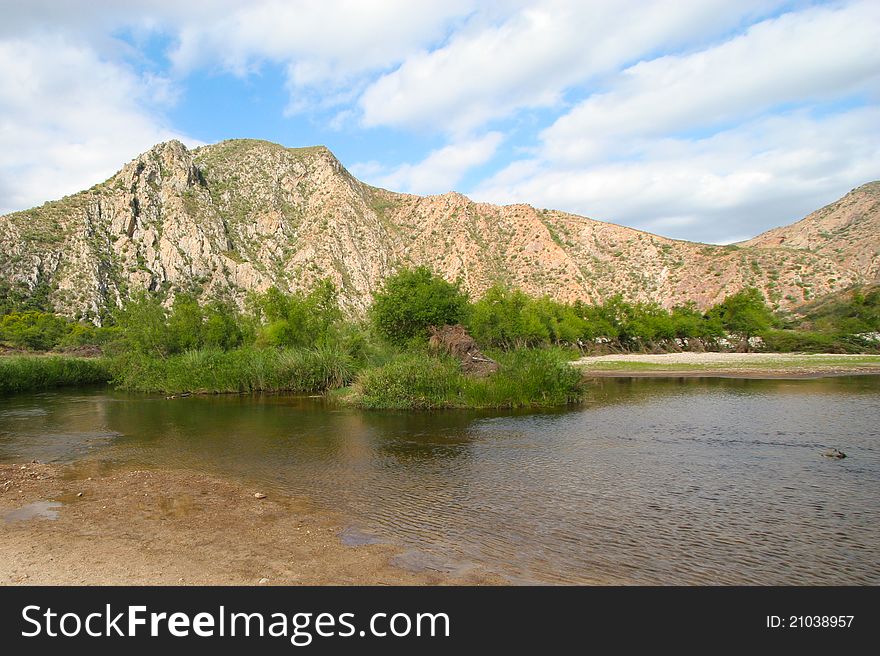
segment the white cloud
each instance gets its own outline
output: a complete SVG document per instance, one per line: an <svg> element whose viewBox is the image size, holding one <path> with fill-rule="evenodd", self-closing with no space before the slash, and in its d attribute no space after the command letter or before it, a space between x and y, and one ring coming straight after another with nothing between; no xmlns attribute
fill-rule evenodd
<svg viewBox="0 0 880 656"><path fill-rule="evenodd" d="M0 40L0 213L35 205L49 198L55 198L84 189L108 177L125 162L158 142L172 138L185 138L156 119L160 106L169 100L169 88L165 79L150 75L139 76L122 66L104 61L88 47L71 43L61 37L42 37L23 40Z"/></svg>
<svg viewBox="0 0 880 656"><path fill-rule="evenodd" d="M177 31L179 42L170 55L179 73L205 67L218 67L240 75L256 70L266 61L285 65L291 97L290 109L295 111L315 105L335 104L327 96L338 95L337 103L352 100L351 91L358 92L366 82L359 79L367 73L396 65L415 51L444 37L451 24L471 12L473 3L468 0L448 0L444 2L414 2L410 0L383 0L376 2L362 2L358 0L330 0L290 2L265 0L240 4L227 14L204 16L182 22Z"/></svg>
<svg viewBox="0 0 880 656"><path fill-rule="evenodd" d="M539 134L534 156L516 161L478 186L473 195L486 201L511 202L523 200L686 239L722 242L733 241L796 219L845 193L853 186L880 177L880 107L876 104L880 83L880 4L860 2L825 7L811 7L760 22L741 33L686 54L662 56L638 63L606 78L602 89L579 103Z"/></svg>
<svg viewBox="0 0 880 656"><path fill-rule="evenodd" d="M159 33L171 37L173 45L167 53L179 77L200 68L243 75L259 70L267 61L285 68L292 110L329 103L328 97L353 87L356 93L366 85L363 75L396 66L412 53L443 40L449 30L475 10L476 0L445 0L441 2L398 0L192 0L183 3L176 0L91 0L87 3L59 2L52 0L0 0L3 20L0 24L0 38L21 36L26 33L64 33L103 54L137 57L139 52L111 34L132 33L135 39Z"/></svg>
<svg viewBox="0 0 880 656"><path fill-rule="evenodd" d="M419 194L436 194L451 191L468 170L488 162L494 155L503 138L499 132L490 132L479 138L474 138L458 143L453 143L433 151L423 160L415 164L404 164L388 169L374 162L356 164L350 168L352 173L377 186Z"/></svg>
<svg viewBox="0 0 880 656"><path fill-rule="evenodd" d="M665 56L627 68L613 80L609 91L591 96L562 117L542 134L547 158L569 161L595 161L639 146L633 139L694 130L732 120L741 121L780 104L827 100L852 91L880 85L880 3L872 2L843 7L817 8L789 14L757 24L743 34L720 45L686 55Z"/></svg>
<svg viewBox="0 0 880 656"><path fill-rule="evenodd" d="M381 77L365 91L360 101L366 126L386 125L411 128L440 128L461 135L492 119L504 117L520 109L558 106L566 89L616 69L659 48L698 42L724 32L755 12L758 6L767 12L776 3L663 0L590 1L548 0L525 3L496 22L493 16L477 15L443 47L422 51L407 58L399 68Z"/></svg>
<svg viewBox="0 0 880 656"><path fill-rule="evenodd" d="M411 163L363 163L350 168L370 183L420 193L439 193L459 185L467 172L497 162L502 128L510 151L520 158L477 186L476 195L485 200L542 204L683 237L720 241L743 237L795 218L860 183L879 177L880 2L814 3L808 0L620 0L504 0L500 2L387 0L365 3L354 0L191 0L95 0L88 3L0 0L0 210L23 207L89 186L155 142L178 136L162 117L196 70L246 75L271 63L285 73L289 114L320 109L330 128L356 136L359 128L381 127L392 144L407 137L396 130L416 129L445 135L449 144ZM155 55L156 37L167 41L170 64ZM766 20L782 7L790 13Z"/></svg>

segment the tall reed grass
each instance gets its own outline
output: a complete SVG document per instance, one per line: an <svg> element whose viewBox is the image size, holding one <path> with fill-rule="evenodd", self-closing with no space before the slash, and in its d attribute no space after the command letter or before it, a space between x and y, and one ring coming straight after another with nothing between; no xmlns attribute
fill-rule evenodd
<svg viewBox="0 0 880 656"><path fill-rule="evenodd" d="M63 356L26 356L0 356L0 394L47 389L56 387L101 384L107 383L111 377L111 371L108 360L103 358L83 358Z"/></svg>
<svg viewBox="0 0 880 656"><path fill-rule="evenodd" d="M345 351L331 347L318 347L286 350L245 348L228 351L213 349L198 349L165 358L148 358L130 355L122 356L114 361L114 382L118 388L136 391L172 393L188 392L202 393L255 392L264 391L317 392L344 386L350 383L354 374L354 364L351 357Z"/></svg>

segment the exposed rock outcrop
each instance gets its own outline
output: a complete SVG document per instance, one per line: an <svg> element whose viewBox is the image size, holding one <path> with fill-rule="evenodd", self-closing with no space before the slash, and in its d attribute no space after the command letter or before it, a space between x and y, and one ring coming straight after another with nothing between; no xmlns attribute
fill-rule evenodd
<svg viewBox="0 0 880 656"><path fill-rule="evenodd" d="M842 199L835 215L847 216L838 223L805 219L797 234L820 236L795 238L782 230L737 246L717 246L673 240L579 216L522 205L498 206L474 202L458 193L421 197L374 188L353 178L326 147L289 148L257 140L233 140L190 150L176 140L161 144L136 158L110 179L86 191L0 218L0 281L32 289L41 284L49 285L52 303L66 315L95 319L137 289L194 292L203 298L224 297L243 303L247 293L276 285L285 290L306 289L326 276L340 288L343 307L354 314L364 310L381 281L401 265L427 265L448 279L459 279L466 290L476 297L497 281L534 293L568 301L599 302L619 292L633 301L655 301L667 306L690 301L704 308L746 285L760 287L772 302L786 308L878 275L880 209L873 203L877 182L858 197Z"/></svg>

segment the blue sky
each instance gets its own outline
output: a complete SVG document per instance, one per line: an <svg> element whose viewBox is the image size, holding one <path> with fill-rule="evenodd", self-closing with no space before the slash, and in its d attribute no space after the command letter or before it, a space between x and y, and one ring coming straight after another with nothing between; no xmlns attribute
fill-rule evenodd
<svg viewBox="0 0 880 656"><path fill-rule="evenodd" d="M360 179L388 188L422 194L459 190L477 200L557 208L682 239L727 243L797 219L880 173L880 2L797 2L705 0L623 0L614 3L569 0L431 1L281 0L95 1L0 0L0 212L23 208L91 186L155 143L175 137L192 146L237 137L261 138L291 146L325 144Z"/></svg>

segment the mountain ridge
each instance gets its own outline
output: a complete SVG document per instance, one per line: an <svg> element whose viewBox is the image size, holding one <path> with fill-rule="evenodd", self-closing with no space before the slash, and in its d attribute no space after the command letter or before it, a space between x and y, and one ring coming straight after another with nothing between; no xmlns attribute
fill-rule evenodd
<svg viewBox="0 0 880 656"><path fill-rule="evenodd" d="M276 285L284 290L306 289L325 276L337 283L344 308L361 313L384 278L402 265L426 265L478 296L494 283L510 284L536 295L547 294L559 300L597 302L619 293L633 301L656 301L667 307L691 300L704 309L746 285L759 287L776 306L787 308L832 291L878 277L878 231L871 232L880 216L880 206L872 203L875 182L858 188L840 200L852 228L835 232L819 246L805 238L770 231L741 244L722 246L677 240L573 214L519 204L501 206L476 202L457 192L422 197L373 187L355 178L325 146L290 148L262 140L236 139L189 149L178 141L162 142L129 162L106 181L62 199L0 218L0 281L32 289L41 284L48 285L52 302L62 314L96 320L135 290L190 291L204 298L223 297L242 303L248 292ZM849 232L858 235L859 244L846 239ZM872 256L858 256L869 245ZM802 226L795 232L814 234Z"/></svg>

